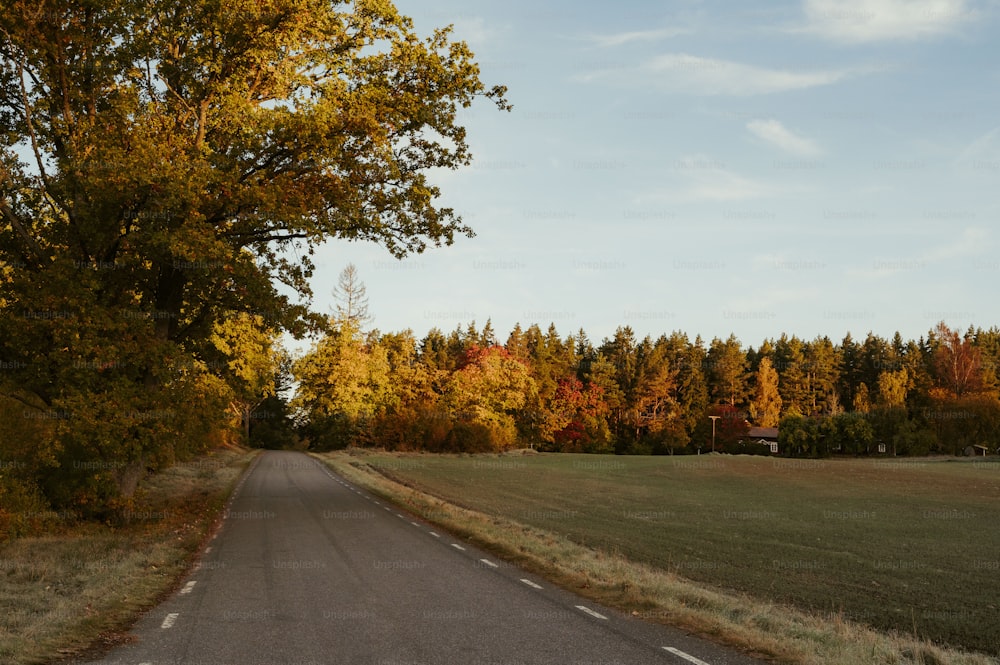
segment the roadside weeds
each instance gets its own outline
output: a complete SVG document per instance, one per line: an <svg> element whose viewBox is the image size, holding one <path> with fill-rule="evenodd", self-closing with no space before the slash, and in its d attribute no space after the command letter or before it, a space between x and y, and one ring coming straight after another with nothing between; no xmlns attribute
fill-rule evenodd
<svg viewBox="0 0 1000 665"><path fill-rule="evenodd" d="M146 480L143 495L128 524L119 527L97 524L83 524L52 535L23 538L0 545L0 665L30 665L91 656L130 639L126 630L170 591L193 562L207 536L214 530L226 501L242 473L259 451L224 449L185 463L178 464Z"/></svg>

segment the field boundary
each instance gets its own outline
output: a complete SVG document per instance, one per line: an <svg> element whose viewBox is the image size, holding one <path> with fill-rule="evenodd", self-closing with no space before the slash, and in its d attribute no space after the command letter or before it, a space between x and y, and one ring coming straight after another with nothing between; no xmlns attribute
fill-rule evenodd
<svg viewBox="0 0 1000 665"><path fill-rule="evenodd" d="M672 572L629 561L625 557L584 547L556 534L457 505L401 481L386 470L369 464L358 454L348 451L314 455L344 477L469 541L560 586L639 618L677 627L770 661L800 665L996 665L1000 662L986 655L945 649L907 635L880 632L835 615L818 615L697 584Z"/></svg>

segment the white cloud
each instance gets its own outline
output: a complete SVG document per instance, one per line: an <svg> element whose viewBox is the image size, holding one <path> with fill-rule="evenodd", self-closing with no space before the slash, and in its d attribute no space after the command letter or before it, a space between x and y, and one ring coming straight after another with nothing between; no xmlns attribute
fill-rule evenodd
<svg viewBox="0 0 1000 665"><path fill-rule="evenodd" d="M803 72L764 68L732 61L707 58L681 53L657 56L641 66L642 72L646 80L672 91L711 95L735 95L739 96L775 93L831 85L851 76L855 73L848 70L834 70Z"/></svg>
<svg viewBox="0 0 1000 665"><path fill-rule="evenodd" d="M688 34L689 31L677 28L665 28L652 30L624 32L607 35L597 35L587 38L600 47L613 47L635 42L659 41L684 34Z"/></svg>
<svg viewBox="0 0 1000 665"><path fill-rule="evenodd" d="M768 120L753 120L747 123L747 129L757 137L787 153L802 157L814 157L823 153L822 149L813 141L797 135L789 130L778 120L772 119Z"/></svg>
<svg viewBox="0 0 1000 665"><path fill-rule="evenodd" d="M916 40L950 33L974 17L974 13L968 6L966 0L805 0L803 8L806 21L804 31L820 35L831 40L844 43L861 43L894 40Z"/></svg>

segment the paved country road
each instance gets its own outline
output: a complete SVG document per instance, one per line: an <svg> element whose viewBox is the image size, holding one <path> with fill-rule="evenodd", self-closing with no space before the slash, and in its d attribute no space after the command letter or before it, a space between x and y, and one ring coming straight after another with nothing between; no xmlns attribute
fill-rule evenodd
<svg viewBox="0 0 1000 665"><path fill-rule="evenodd" d="M526 574L351 485L306 454L291 452L263 452L235 492L222 527L178 592L144 616L134 628L135 641L109 653L101 663L121 665L322 665L613 665L748 665L759 662L684 634L609 610Z"/></svg>

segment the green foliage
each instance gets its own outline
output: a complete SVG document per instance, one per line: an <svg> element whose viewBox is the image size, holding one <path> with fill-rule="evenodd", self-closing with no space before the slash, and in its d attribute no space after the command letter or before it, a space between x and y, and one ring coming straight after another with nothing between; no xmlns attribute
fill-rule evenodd
<svg viewBox="0 0 1000 665"><path fill-rule="evenodd" d="M505 109L504 89L484 87L470 49L443 29L422 40L391 2L303 3L296 0L199 2L30 2L16 0L0 4L0 362L0 394L17 394L34 418L52 420L51 436L35 439L36 477L50 502L99 513L127 499L145 470L191 454L228 424L220 402L240 412L246 434L256 405L273 393L268 341L279 329L301 334L320 320L307 312L313 249L330 239L373 240L398 257L472 234L453 211L436 203L441 192L426 179L429 169L463 167L472 159L457 112L483 96ZM386 363L375 354L361 368L375 393ZM357 420L372 401L358 394L336 395Z"/></svg>
<svg viewBox="0 0 1000 665"><path fill-rule="evenodd" d="M779 424L779 449L786 455L796 457L814 457L819 453L818 446L820 433L816 420L795 413L783 417Z"/></svg>
<svg viewBox="0 0 1000 665"><path fill-rule="evenodd" d="M272 395L262 401L251 415L249 434L249 441L250 445L257 448L272 449L293 449L298 446L299 440L296 434L290 406L286 400L277 395Z"/></svg>
<svg viewBox="0 0 1000 665"><path fill-rule="evenodd" d="M718 338L713 339L709 347L705 363L710 384L711 397L714 403L720 404L726 403L732 406L741 405L746 397L747 383L747 359L739 341L733 334L724 341Z"/></svg>
<svg viewBox="0 0 1000 665"><path fill-rule="evenodd" d="M496 436L509 436L510 432L501 432L493 423L459 421L452 426L444 440L442 449L438 452L465 453L475 453L492 452L507 445L505 438L498 440Z"/></svg>
<svg viewBox="0 0 1000 665"><path fill-rule="evenodd" d="M867 414L857 413L843 413L829 418L826 422L828 426L825 430L825 443L828 450L840 452L844 454L865 455L872 453L876 438L871 419Z"/></svg>
<svg viewBox="0 0 1000 665"><path fill-rule="evenodd" d="M921 427L913 420L904 420L893 436L892 443L895 454L907 456L922 456L930 453L936 443L934 433Z"/></svg>

